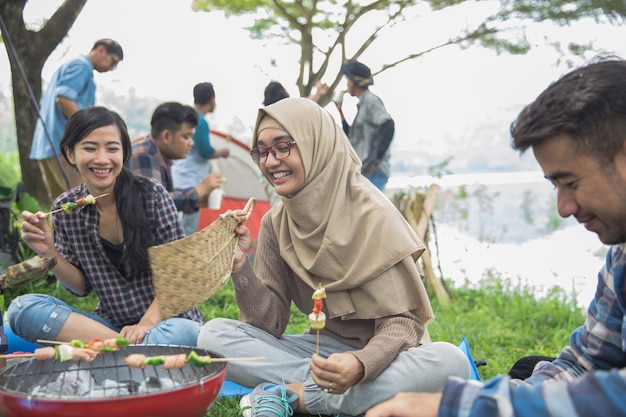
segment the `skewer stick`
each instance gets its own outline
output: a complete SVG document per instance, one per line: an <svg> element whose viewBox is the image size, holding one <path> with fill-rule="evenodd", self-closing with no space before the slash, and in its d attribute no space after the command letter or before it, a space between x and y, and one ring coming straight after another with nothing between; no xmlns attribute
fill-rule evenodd
<svg viewBox="0 0 626 417"><path fill-rule="evenodd" d="M35 342L39 343L56 344L70 344L70 342L67 342L52 340L39 339Z"/></svg>
<svg viewBox="0 0 626 417"><path fill-rule="evenodd" d="M223 358L215 358L211 357L211 362L216 362L249 361L264 360L268 358L262 356L256 357L245 357ZM0 355L0 359L23 358L28 358L35 357L34 353L24 352L26 353L13 353ZM52 343L63 344L67 342L65 342L48 341Z"/></svg>
<svg viewBox="0 0 626 417"><path fill-rule="evenodd" d="M316 345L315 354L318 355L319 349L319 336L320 332L318 328L316 331Z"/></svg>
<svg viewBox="0 0 626 417"><path fill-rule="evenodd" d="M54 210L50 212L46 213L46 215L50 215L64 210L63 208L59 208L59 209ZM105 193L95 197L93 197L97 200L99 198L104 197L108 195L109 195L109 193Z"/></svg>
<svg viewBox="0 0 626 417"><path fill-rule="evenodd" d="M268 358L261 356L257 356L259 357L242 357L236 358L238 357L232 358L215 358L211 357L211 362L217 362L238 361L245 361L264 360Z"/></svg>
<svg viewBox="0 0 626 417"><path fill-rule="evenodd" d="M33 353L19 353L15 352L17 353L12 353L0 355L0 359L23 358L26 358L35 357L35 354Z"/></svg>

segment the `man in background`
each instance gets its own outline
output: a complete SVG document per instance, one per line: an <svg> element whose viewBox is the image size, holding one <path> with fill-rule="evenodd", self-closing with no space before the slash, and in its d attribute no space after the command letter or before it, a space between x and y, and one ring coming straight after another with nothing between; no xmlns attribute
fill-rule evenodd
<svg viewBox="0 0 626 417"><path fill-rule="evenodd" d="M79 109L95 105L96 86L94 82L93 70L102 73L114 70L124 57L122 47L115 41L111 39L100 39L95 42L90 52L67 62L57 69L45 91L42 95L40 106L40 117L37 122L31 147L30 159L38 160L52 200L68 189L67 178L70 187L79 185L83 182L82 176L61 157L59 145L68 118Z"/></svg>
<svg viewBox="0 0 626 417"><path fill-rule="evenodd" d="M171 173L172 161L185 158L193 144L193 135L198 122L198 114L194 108L175 102L167 102L158 106L153 113L151 121L151 133L133 143L132 154L126 165L135 174L156 179L168 190L178 210L187 213L197 211L199 206L206 206L208 197L212 190L220 187L222 182L221 177L218 173L210 173L194 186L182 188L178 187L173 181Z"/></svg>
<svg viewBox="0 0 626 417"><path fill-rule="evenodd" d="M216 101L214 87L210 82L202 82L194 86L193 92L195 109L198 114L199 121L193 136L193 144L186 158L174 160L172 167L172 176L177 188L185 189L196 186L210 173L210 159L219 158L226 158L230 155L227 147L216 150L211 144L210 137L210 127L205 117L208 113L212 113L216 107ZM198 230L199 216L199 208L189 212L182 212L182 223L187 236Z"/></svg>
<svg viewBox="0 0 626 417"><path fill-rule="evenodd" d="M522 153L531 148L547 179L553 183L557 191L557 204L559 215L564 218L573 216L605 244L610 245L605 262L599 273L596 294L589 307L586 322L570 335L570 343L554 361L539 362L530 377L524 380L513 380L506 376L497 376L484 384L456 379L449 379L442 393L402 393L368 411L365 417L421 417L425 416L502 417L508 416L535 417L626 416L626 296L626 60L603 60L574 70L551 85L531 104L524 109L511 127L514 148Z"/></svg>
<svg viewBox="0 0 626 417"><path fill-rule="evenodd" d="M342 108L342 101L338 99L335 103L341 118L343 129L362 163L362 173L378 188L383 192L390 174L390 155L389 148L395 132L395 125L393 120L386 110L382 100L368 89L374 83L371 71L367 66L357 61L347 62L342 67L342 71L347 80L347 93L359 99L358 110L351 127L346 120Z"/></svg>

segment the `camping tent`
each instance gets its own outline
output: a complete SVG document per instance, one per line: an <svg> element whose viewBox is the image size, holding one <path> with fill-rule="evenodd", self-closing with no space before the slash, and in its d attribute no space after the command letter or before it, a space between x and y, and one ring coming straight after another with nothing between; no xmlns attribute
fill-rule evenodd
<svg viewBox="0 0 626 417"><path fill-rule="evenodd" d="M217 149L225 147L229 148L230 154L228 158L218 158L210 160L212 171L219 172L223 177L227 178L227 182L223 185L224 195L221 208L217 210L206 208L200 209L199 231L207 226L221 214L229 209L242 209L250 198L256 198L256 204L254 213L246 223L252 233L252 240L256 240L260 223L261 217L269 210L274 193L273 189L260 172L259 168L252 160L249 153L250 147L229 135L219 131L211 130L211 145Z"/></svg>

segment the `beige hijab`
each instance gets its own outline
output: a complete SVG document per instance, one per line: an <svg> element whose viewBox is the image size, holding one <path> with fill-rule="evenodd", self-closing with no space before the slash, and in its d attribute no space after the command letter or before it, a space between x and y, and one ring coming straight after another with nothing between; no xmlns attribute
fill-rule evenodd
<svg viewBox="0 0 626 417"><path fill-rule="evenodd" d="M425 324L432 319L433 313L416 262L425 247L401 214L386 196L361 175L361 163L344 133L331 116L314 101L304 98L287 98L259 110L253 141L253 147L257 145L259 131L267 127L281 126L296 142L305 172L305 182L301 189L292 196L280 196L281 201L272 208L271 215L282 258L300 278L312 288L316 288L320 282L327 291L326 303L331 317L356 318L378 318L415 309Z"/></svg>

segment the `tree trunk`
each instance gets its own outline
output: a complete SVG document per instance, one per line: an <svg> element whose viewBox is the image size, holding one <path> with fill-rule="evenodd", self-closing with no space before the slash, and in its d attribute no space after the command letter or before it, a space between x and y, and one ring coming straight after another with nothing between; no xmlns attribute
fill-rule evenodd
<svg viewBox="0 0 626 417"><path fill-rule="evenodd" d="M34 32L26 29L23 19L23 10L27 0L0 0L0 15L8 32L3 34L4 42L11 65L13 94L16 129L22 179L25 191L34 196L44 209L50 206L50 201L42 174L36 161L30 159L29 154L38 114L36 110L39 105L42 89L41 73L45 62L51 53L66 35L80 13L87 0L65 0L41 30Z"/></svg>

